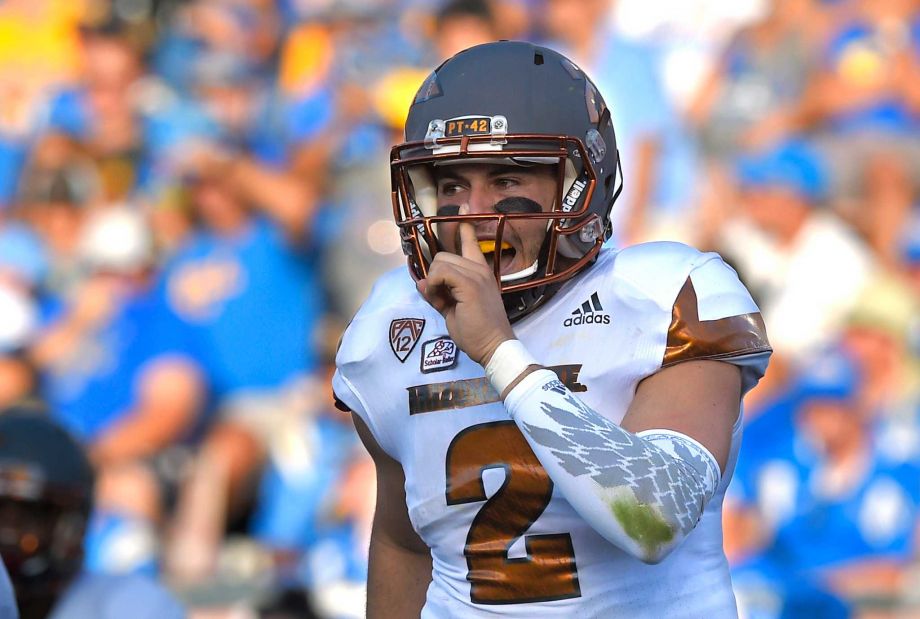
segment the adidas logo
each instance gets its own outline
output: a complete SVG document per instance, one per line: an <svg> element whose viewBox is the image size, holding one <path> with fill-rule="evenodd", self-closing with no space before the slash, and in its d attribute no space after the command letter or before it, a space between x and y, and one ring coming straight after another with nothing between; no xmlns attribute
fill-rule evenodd
<svg viewBox="0 0 920 619"><path fill-rule="evenodd" d="M610 314L603 313L603 308L599 300L597 292L594 292L589 299L584 302L580 307L572 312L572 316L566 319L563 324L566 327L575 326L585 324L610 324Z"/></svg>

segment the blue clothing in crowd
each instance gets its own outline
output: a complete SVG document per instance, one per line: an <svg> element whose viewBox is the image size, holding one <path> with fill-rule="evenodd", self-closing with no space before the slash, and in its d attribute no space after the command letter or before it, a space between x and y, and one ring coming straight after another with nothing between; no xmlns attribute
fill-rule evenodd
<svg viewBox="0 0 920 619"><path fill-rule="evenodd" d="M766 553L770 558L794 571L819 571L867 558L892 560L907 562L911 556L914 537L915 515L920 507L920 472L915 465L901 463L895 464L873 459L861 482L841 496L822 496L822 487L814 471L801 467L796 492L796 509L791 518L778 527L773 545Z"/></svg>
<svg viewBox="0 0 920 619"><path fill-rule="evenodd" d="M866 560L883 559L906 564L913 555L916 518L920 504L920 468L916 464L916 423L882 414L872 420L861 419L863 437L862 469L843 484L827 473L829 458L805 431L805 410L815 402L838 407L837 414L860 415L853 404L861 379L856 367L843 351L834 350L818 359L786 390L775 397L745 426L745 437L730 491L734 499L756 509L767 545L732 568L733 580L747 615L755 619L777 619L783 617L848 617L853 610L827 587L827 577L836 570Z"/></svg>
<svg viewBox="0 0 920 619"><path fill-rule="evenodd" d="M252 520L251 533L268 547L304 551L304 560L299 569L300 584L313 587L335 581L363 582L367 576L366 560L355 522L336 511L343 478L360 446L351 425L321 414L309 428L300 430L305 449L274 452L262 480L257 508Z"/></svg>
<svg viewBox="0 0 920 619"><path fill-rule="evenodd" d="M137 403L139 381L148 364L167 355L187 357L187 342L181 324L173 319L154 290L139 292L125 301L109 322L88 336L77 353L57 359L43 376L41 392L56 420L83 442L91 442L131 411Z"/></svg>
<svg viewBox="0 0 920 619"><path fill-rule="evenodd" d="M0 135L0 212L6 209L15 201L19 187L20 175L26 161L29 145L24 141Z"/></svg>
<svg viewBox="0 0 920 619"><path fill-rule="evenodd" d="M169 169L175 159L181 158L181 146L192 139L216 139L218 135L217 127L204 113L200 106L190 100L174 97L164 99L156 109L148 113L139 113L137 120L141 134L140 146L133 156L133 185L129 188L133 191L151 190L176 170ZM84 141L91 135L94 121L87 102L88 95L84 89L76 88L61 91L52 99L46 129L63 133Z"/></svg>
<svg viewBox="0 0 920 619"><path fill-rule="evenodd" d="M307 96L291 101L284 100L276 93L266 99L261 106L254 124L243 146L261 163L281 169L289 164L291 155L298 145L313 140L331 123L334 110L333 93L328 89L321 89Z"/></svg>
<svg viewBox="0 0 920 619"><path fill-rule="evenodd" d="M163 278L164 293L171 312L191 330L196 358L205 370L217 398L247 390L272 389L308 372L315 366L315 347L311 345L312 331L321 313L319 285L309 257L293 246L280 229L264 218L256 217L236 236L221 236L205 230L199 232L178 252L167 266Z"/></svg>
<svg viewBox="0 0 920 619"><path fill-rule="evenodd" d="M118 575L84 574L72 583L51 614L49 619L124 619L129 617L133 619L184 619L186 614L180 603L163 587L151 579L136 575Z"/></svg>
<svg viewBox="0 0 920 619"><path fill-rule="evenodd" d="M773 543L761 553L764 558L784 567L785 572L793 575L837 566L869 557L908 561L913 546L915 515L920 509L920 470L910 452L906 454L903 446L887 444L891 431L887 420L877 421L866 429L865 471L845 489L829 489L824 476L826 458L808 439L796 425L795 416L807 401L790 395L779 399L747 427L745 441L733 480L732 493L744 503L758 506Z"/></svg>

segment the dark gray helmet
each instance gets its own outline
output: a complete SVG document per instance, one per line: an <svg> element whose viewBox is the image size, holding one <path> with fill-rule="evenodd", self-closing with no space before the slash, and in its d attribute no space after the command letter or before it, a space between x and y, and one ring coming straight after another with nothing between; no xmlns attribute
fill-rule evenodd
<svg viewBox="0 0 920 619"><path fill-rule="evenodd" d="M10 575L23 617L34 616L32 611L50 605L81 569L83 558L83 539L92 505L94 474L85 452L73 437L43 414L22 408L0 411L0 553Z"/></svg>
<svg viewBox="0 0 920 619"><path fill-rule="evenodd" d="M578 66L556 51L529 43L504 41L471 47L446 61L425 80L411 105L406 122L406 141L391 151L392 191L394 213L411 273L417 279L425 278L433 257L442 247L436 234L440 223L488 219L498 220L494 269L510 318L519 317L534 308L563 282L593 262L611 232L610 211L622 187L616 140L609 111L594 83ZM557 193L551 212L463 214L438 212L432 169L449 161L477 159L524 166L556 165ZM510 280L500 275L501 233L507 219L543 219L549 227L534 271Z"/></svg>

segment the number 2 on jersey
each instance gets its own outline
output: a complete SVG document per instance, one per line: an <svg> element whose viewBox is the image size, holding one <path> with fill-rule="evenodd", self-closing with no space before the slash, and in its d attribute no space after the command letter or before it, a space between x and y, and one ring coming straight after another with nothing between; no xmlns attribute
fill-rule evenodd
<svg viewBox="0 0 920 619"><path fill-rule="evenodd" d="M565 599L581 596L570 534L524 535L529 528L543 512L551 499L553 483L512 420L474 425L459 433L448 447L446 463L448 505L486 501L471 524L464 549L467 562L472 601L481 604L511 604ZM504 468L506 480L492 497L487 496L482 479L483 472L490 468ZM511 559L507 556L512 543L523 535L527 557Z"/></svg>

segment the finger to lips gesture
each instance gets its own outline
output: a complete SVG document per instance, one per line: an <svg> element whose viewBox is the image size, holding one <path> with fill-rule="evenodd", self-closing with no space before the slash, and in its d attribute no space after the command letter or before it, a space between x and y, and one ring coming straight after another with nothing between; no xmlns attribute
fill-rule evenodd
<svg viewBox="0 0 920 619"><path fill-rule="evenodd" d="M483 365L488 362L494 351L503 341L514 338L514 334L506 315L499 288L492 269L479 246L474 226L470 222L459 223L461 256L444 251L438 252L432 262L427 278L419 281L416 286L422 295L445 319L449 334L459 347L473 360ZM459 214L465 214L469 211L467 205L462 205Z"/></svg>

